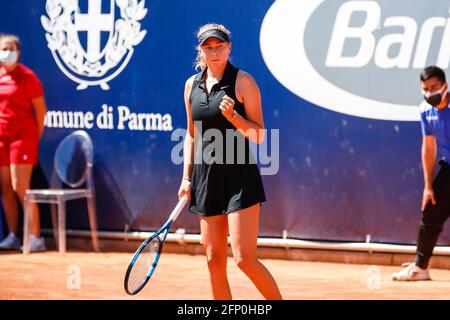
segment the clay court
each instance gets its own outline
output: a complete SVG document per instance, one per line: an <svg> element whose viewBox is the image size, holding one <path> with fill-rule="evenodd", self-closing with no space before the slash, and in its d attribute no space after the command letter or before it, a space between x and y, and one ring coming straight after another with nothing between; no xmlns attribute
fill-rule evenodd
<svg viewBox="0 0 450 320"><path fill-rule="evenodd" d="M155 273L145 289L135 296L128 296L123 290L123 277L132 253L94 253L70 251L62 258L55 250L43 253L35 253L25 256L19 253L1 253L0 274L0 299L146 299L150 300L157 299L175 300L210 299L207 268L204 256L196 255L167 253L163 254ZM284 298L289 300L324 299L350 300L355 299L371 300L386 299L450 299L450 270L434 269L430 272L433 281L409 283L391 282L390 273L398 270L398 266L370 266L370 265L262 259L263 263L270 269L277 281ZM229 279L234 299L263 299L252 284L235 265L233 259L229 257ZM80 289L74 288L74 277L79 270Z"/></svg>

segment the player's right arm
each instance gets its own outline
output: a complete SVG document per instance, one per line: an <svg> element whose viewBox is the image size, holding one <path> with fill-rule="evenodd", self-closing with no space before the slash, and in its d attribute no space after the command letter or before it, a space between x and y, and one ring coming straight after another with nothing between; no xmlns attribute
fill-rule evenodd
<svg viewBox="0 0 450 320"><path fill-rule="evenodd" d="M187 130L184 142L183 151L184 162L183 163L183 174L181 184L179 189L178 196L180 199L185 193L190 200L191 195L191 178L194 160L194 135L195 127L191 115L191 107L189 99L191 91L195 76L190 77L185 83L184 98L186 110L187 122Z"/></svg>
<svg viewBox="0 0 450 320"><path fill-rule="evenodd" d="M424 135L423 138L421 155L422 153L422 160L424 179L424 188L422 200L422 204L421 208L423 212L427 204L430 200L434 206L436 201L432 184L434 176L435 166L437 155L437 149L436 140L433 135Z"/></svg>

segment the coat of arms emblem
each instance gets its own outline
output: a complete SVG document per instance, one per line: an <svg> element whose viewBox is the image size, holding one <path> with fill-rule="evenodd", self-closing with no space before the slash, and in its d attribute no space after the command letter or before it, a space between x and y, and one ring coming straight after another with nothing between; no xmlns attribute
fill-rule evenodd
<svg viewBox="0 0 450 320"><path fill-rule="evenodd" d="M46 15L41 16L41 23L45 30L48 46L58 66L67 77L78 83L77 90L83 90L90 86L99 85L104 91L109 89L108 82L120 74L129 62L134 52L134 47L142 41L146 34L146 30L141 30L141 21L146 15L145 0L46 0ZM80 4L84 6L82 12Z"/></svg>

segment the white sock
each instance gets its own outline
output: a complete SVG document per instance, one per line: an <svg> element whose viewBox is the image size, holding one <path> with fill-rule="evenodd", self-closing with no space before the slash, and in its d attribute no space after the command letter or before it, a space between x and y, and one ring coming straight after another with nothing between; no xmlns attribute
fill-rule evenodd
<svg viewBox="0 0 450 320"><path fill-rule="evenodd" d="M15 233L11 232L8 234L8 237L12 237L16 238L16 237Z"/></svg>

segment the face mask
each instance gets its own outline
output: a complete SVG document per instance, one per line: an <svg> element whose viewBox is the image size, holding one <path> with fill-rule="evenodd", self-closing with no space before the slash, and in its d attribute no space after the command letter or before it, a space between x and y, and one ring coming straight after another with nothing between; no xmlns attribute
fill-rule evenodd
<svg viewBox="0 0 450 320"><path fill-rule="evenodd" d="M445 86L442 87L442 88L437 91L428 93L423 93L425 99L427 103L435 107L439 105L442 102L443 98L443 92L445 88Z"/></svg>
<svg viewBox="0 0 450 320"><path fill-rule="evenodd" d="M17 51L12 51L6 50L4 51L0 51L0 63L4 64L8 66L13 64L17 62L17 60L18 56Z"/></svg>

